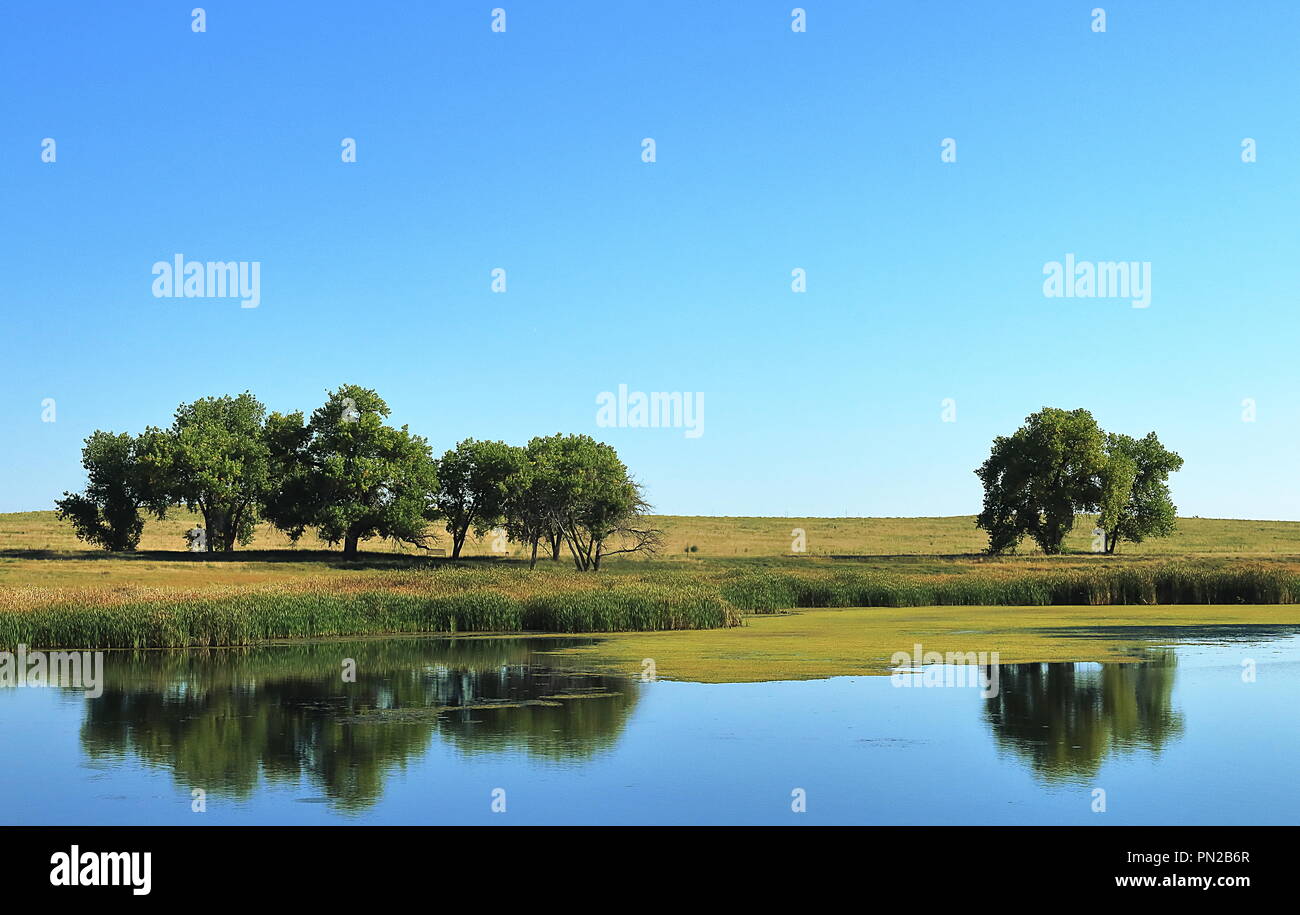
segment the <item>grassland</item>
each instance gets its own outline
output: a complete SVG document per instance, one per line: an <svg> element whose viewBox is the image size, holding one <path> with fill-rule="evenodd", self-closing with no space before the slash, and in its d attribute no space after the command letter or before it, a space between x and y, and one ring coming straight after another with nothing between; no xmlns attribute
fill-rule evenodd
<svg viewBox="0 0 1300 915"><path fill-rule="evenodd" d="M848 567L922 575L980 574L994 577L1050 569L1125 565L1148 566L1175 558L1212 569L1250 561L1300 572L1300 522L1181 519L1175 536L1142 544L1123 544L1115 557L1090 553L1090 524L1081 522L1067 540L1067 555L1046 558L1028 543L1017 556L993 560L979 555L985 544L970 515L938 518L746 518L658 516L652 522L664 531L665 548L657 559L612 560L607 569L615 574L643 568L701 569L732 568L819 569ZM184 534L198 519L184 512L146 524L139 552L125 556L86 549L51 512L0 514L0 587L119 588L137 586L187 589L266 584L336 572L352 575L371 569L408 567L414 559L431 555L404 545L375 540L362 545L361 562L344 565L338 551L308 535L295 545L268 525L260 526L250 547L227 555L184 553ZM499 563L523 560L523 550L513 543L502 553L492 552L492 538L470 536L463 556ZM791 532L797 527L805 531L807 552L793 554Z"/></svg>
<svg viewBox="0 0 1300 915"><path fill-rule="evenodd" d="M85 550L50 512L0 515L0 647L15 644L86 648L231 645L271 640L389 633L518 631L583 632L745 629L693 638L749 639L748 631L789 632L813 651L819 641L793 624L758 617L801 608L935 608L948 619L961 619L954 607L1053 607L1059 626L1074 624L1080 607L1188 605L1178 615L1185 625L1209 625L1214 605L1281 605L1266 622L1300 621L1293 605L1300 596L1300 523L1183 519L1177 536L1107 556L1088 553L1090 524L1080 523L1065 555L1048 557L1033 551L998 559L978 555L982 542L969 517L920 519L657 518L667 545L660 557L612 562L599 574L576 574L567 564L544 561L529 573L516 549L494 554L489 538L472 540L460 563L374 543L352 564L311 539L294 546L272 530L262 529L251 549L221 555L184 553L182 532L196 522L185 514L147 525L140 552L122 555ZM808 553L791 554L791 531L804 530ZM803 616L830 630L849 616ZM885 638L889 615L871 617ZM1000 609L1006 623L1020 617Z"/></svg>
<svg viewBox="0 0 1300 915"><path fill-rule="evenodd" d="M980 553L987 543L970 516L927 518L797 518L655 516L651 522L665 532L664 557L723 558L762 558L790 556L794 528L806 531L806 557L882 557L967 555ZM1173 536L1140 544L1122 544L1121 555L1137 557L1207 555L1250 557L1289 555L1300 557L1300 522L1182 518ZM75 540L68 525L57 521L52 511L0 514L0 553L14 551L76 553L84 551L84 545ZM142 552L183 550L185 543L183 532L199 522L195 516L178 510L163 521L149 520L139 547ZM261 525L250 548L259 551L298 551L306 554L332 549L309 533L296 545L269 525ZM506 553L493 553L491 536L479 538L471 534L464 555L524 559L524 551L518 544L507 544ZM1091 525L1081 520L1066 540L1067 553L1090 554ZM372 553L424 555L416 548L379 541L362 544L362 550ZM1030 555L1038 555L1031 543L1023 550ZM435 548L448 546L446 534Z"/></svg>

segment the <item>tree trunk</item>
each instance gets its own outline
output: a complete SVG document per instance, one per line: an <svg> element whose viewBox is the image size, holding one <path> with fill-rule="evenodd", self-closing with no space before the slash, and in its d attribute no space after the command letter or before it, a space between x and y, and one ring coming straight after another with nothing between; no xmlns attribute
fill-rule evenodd
<svg viewBox="0 0 1300 915"><path fill-rule="evenodd" d="M531 555L529 567L530 571L535 569L537 559L538 545L540 537L532 537L531 551Z"/></svg>
<svg viewBox="0 0 1300 915"><path fill-rule="evenodd" d="M585 557L580 546L571 540L567 540L575 565L576 571L586 571L584 560Z"/></svg>
<svg viewBox="0 0 1300 915"><path fill-rule="evenodd" d="M551 541L552 553L552 562L559 562L562 545L562 536L557 532L549 535Z"/></svg>
<svg viewBox="0 0 1300 915"><path fill-rule="evenodd" d="M228 519L226 539L224 545L225 552L233 552L236 547L240 525L244 512L244 507L240 506L230 515Z"/></svg>
<svg viewBox="0 0 1300 915"><path fill-rule="evenodd" d="M209 527L206 533L208 549L214 552L231 552L234 547L234 539L232 535L233 520L229 512L219 509L212 509L206 519Z"/></svg>
<svg viewBox="0 0 1300 915"><path fill-rule="evenodd" d="M357 558L359 550L359 534L351 531L345 536L343 554L343 559L351 561Z"/></svg>

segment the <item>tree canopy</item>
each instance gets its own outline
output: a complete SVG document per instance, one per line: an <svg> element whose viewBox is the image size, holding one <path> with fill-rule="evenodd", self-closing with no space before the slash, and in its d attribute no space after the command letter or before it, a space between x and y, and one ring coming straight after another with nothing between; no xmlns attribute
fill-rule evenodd
<svg viewBox="0 0 1300 915"><path fill-rule="evenodd" d="M1140 440L1121 434L1107 435L1108 467L1114 466L1109 475L1116 482L1113 501L1103 510L1100 526L1105 532L1105 549L1112 554L1123 539L1138 544L1147 538L1169 536L1175 529L1176 511L1167 482L1169 474L1182 468L1183 460L1179 455L1166 449L1152 431Z"/></svg>
<svg viewBox="0 0 1300 915"><path fill-rule="evenodd" d="M265 407L249 392L237 396L209 397L179 406L170 429L148 428L138 444L139 458L160 494L165 494L169 502L180 502L203 516L209 551L232 551L237 543L244 545L250 542L266 495L271 485L269 449L264 435Z"/></svg>
<svg viewBox="0 0 1300 915"><path fill-rule="evenodd" d="M648 508L639 484L635 482L613 448L586 435L558 436L539 444L539 449L545 456L543 465L548 499L547 516L553 529L558 531L579 570L599 570L603 559L614 554L657 551L662 534L645 523L644 516Z"/></svg>
<svg viewBox="0 0 1300 915"><path fill-rule="evenodd" d="M1078 512L1096 512L1105 535L1104 548L1111 553L1122 539L1137 543L1146 537L1166 536L1174 530L1176 511L1167 486L1168 474L1182 467L1182 459L1162 446L1154 432L1141 439L1103 432L1088 411L1046 408L1027 417L1024 425L1012 435L995 438L989 457L976 472L984 488L984 505L975 523L989 534L989 551L994 554L1013 550L1025 535L1031 536L1045 553L1058 554Z"/></svg>
<svg viewBox="0 0 1300 915"><path fill-rule="evenodd" d="M126 433L117 434L98 430L85 440L82 453L82 463L89 480L83 494L66 493L56 502L57 516L71 523L78 538L109 551L125 551L137 549L144 523L140 510L153 496L146 473L138 460L136 438Z"/></svg>
<svg viewBox="0 0 1300 915"><path fill-rule="evenodd" d="M274 447L272 460L281 473L281 483L267 500L268 519L296 541L308 526L315 528L322 540L333 545L342 542L344 558L356 558L359 542L377 537L428 547L428 523L436 518L437 468L426 440L409 432L408 427L394 428L384 422L391 410L374 390L346 384L330 394L325 404L316 410L304 426L301 414L274 415L268 423L268 440Z"/></svg>
<svg viewBox="0 0 1300 915"><path fill-rule="evenodd" d="M505 482L504 518L505 529L512 540L530 547L530 569L535 567L539 542L545 538L551 550L551 559L558 562L564 542L560 524L561 512L556 510L561 491L557 475L558 469L555 459L559 452L562 436L557 436L535 437L522 449L517 465Z"/></svg>
<svg viewBox="0 0 1300 915"><path fill-rule="evenodd" d="M439 514L446 522L446 528L452 539L452 558L459 558L469 530L473 528L480 536L502 521L508 493L507 480L523 463L522 450L498 441L477 441L471 438L459 443L438 461L438 488L434 500Z"/></svg>
<svg viewBox="0 0 1300 915"><path fill-rule="evenodd" d="M990 534L990 552L999 553L1014 548L1026 534L1033 538L1045 554L1061 553L1063 540L1072 528L1076 511L1094 511L1101 495L1099 477L1105 462L1105 436L1088 410L1067 411L1055 408L1046 408L1027 417L1024 425L1011 436L996 437L990 456L976 472L985 490L983 509L975 523Z"/></svg>

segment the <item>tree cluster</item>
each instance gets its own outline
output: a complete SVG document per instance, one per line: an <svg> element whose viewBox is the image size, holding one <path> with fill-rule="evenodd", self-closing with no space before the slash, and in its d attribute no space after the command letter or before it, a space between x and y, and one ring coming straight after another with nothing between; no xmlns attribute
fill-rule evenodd
<svg viewBox="0 0 1300 915"><path fill-rule="evenodd" d="M55 506L81 539L112 551L134 550L140 542L145 514L161 519L178 503L203 517L207 551L229 551L251 542L257 523L266 521L296 541L310 528L329 545L342 544L344 558L356 558L361 541L380 538L429 548L431 523L442 520L450 537L452 558L459 558L471 529L480 536L500 525L510 538L531 548L530 568L535 566L539 545L545 542L551 559L558 561L566 547L578 570L599 570L602 559L614 554L656 551L661 535L646 524L643 491L611 447L582 434L536 437L524 447L467 438L437 459L424 438L388 424L389 408L374 390L346 384L310 415L270 413L252 394L206 398L179 407L169 428L150 427L138 436L97 431L86 440L81 459L89 480L84 493L65 493Z"/></svg>
<svg viewBox="0 0 1300 915"><path fill-rule="evenodd" d="M1184 461L1176 453L1166 450L1153 432L1138 440L1123 434L1105 433L1087 410L1044 409L1027 417L1024 425L1012 435L995 438L989 458L975 471L984 488L983 508L975 523L989 535L989 553L997 554L1013 551L1024 536L1029 535L1045 554L1058 554L1078 512L1097 514L1105 551L1112 554L1120 541L1140 542L1147 538L1167 536L1174 531L1176 511L1167 483L1169 474L1180 469Z"/></svg>

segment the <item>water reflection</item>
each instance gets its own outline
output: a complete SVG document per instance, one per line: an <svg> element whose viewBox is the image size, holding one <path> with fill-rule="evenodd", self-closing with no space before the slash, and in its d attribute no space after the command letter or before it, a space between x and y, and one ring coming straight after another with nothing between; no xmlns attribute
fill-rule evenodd
<svg viewBox="0 0 1300 915"><path fill-rule="evenodd" d="M237 650L113 654L107 661L103 697L88 700L80 738L85 752L94 760L132 755L148 764L170 769L178 783L245 800L262 784L312 784L337 808L358 812L380 799L387 774L424 753L435 739L447 740L465 753L513 751L551 760L591 757L616 742L636 701L637 683L626 679L553 670L540 651L581 643L577 640L477 639L404 640L324 643ZM355 660L355 682L344 682L345 659Z"/></svg>
<svg viewBox="0 0 1300 915"><path fill-rule="evenodd" d="M452 639L440 638L289 644L237 650L113 653L106 658L104 692L98 699L67 694L80 710L80 750L107 770L129 761L169 773L177 785L244 802L265 800L263 787L278 787L281 800L322 800L341 813L362 814L378 805L389 777L426 759L436 767L432 778L456 777L456 771L439 766L439 755L516 757L534 764L583 763L608 754L623 738L642 686L636 679L584 674L556 667L554 650L592 643L590 639ZM1091 779L1110 756L1140 753L1153 760L1183 733L1183 717L1171 704L1177 668L1174 650L1154 650L1146 663L1058 663L1002 665L997 697L974 701L1005 757L1046 783ZM814 689L810 684L750 684L710 694L740 717L789 691ZM716 720L701 728L695 704L678 709L676 720L697 722L696 728L659 735L662 742L705 740L697 751L710 758L730 748L711 736ZM894 698L887 679L845 680L828 689L853 692L853 708ZM964 731L942 703L921 708L938 735ZM776 741L768 752L776 758L804 725L789 722L753 738ZM817 724L832 739L847 738L857 718L846 717ZM344 681L345 659L355 661L355 682ZM696 704L704 691L674 692ZM828 755L824 763L831 772L843 759ZM969 705L951 711L969 721Z"/></svg>
<svg viewBox="0 0 1300 915"><path fill-rule="evenodd" d="M1083 780L1097 774L1108 755L1141 752L1157 755L1183 733L1183 718L1171 701L1177 667L1176 653L1170 649L1152 650L1150 660L1138 663L1047 663L1002 665L999 695L985 700L984 715L1000 747L1012 752L1027 762L1036 774L1047 781Z"/></svg>

